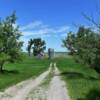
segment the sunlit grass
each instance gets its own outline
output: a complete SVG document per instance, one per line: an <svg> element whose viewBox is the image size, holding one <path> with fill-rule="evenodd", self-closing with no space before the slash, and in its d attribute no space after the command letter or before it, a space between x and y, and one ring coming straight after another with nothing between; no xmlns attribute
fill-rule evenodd
<svg viewBox="0 0 100 100"><path fill-rule="evenodd" d="M100 74L99 74L94 70L90 68L87 66L80 64L76 63L73 59L74 58L69 58L69 57L67 58L58 58L56 59L57 65L61 71L61 73L62 71L61 76L63 76L64 80L66 81L70 97L71 97L71 100L100 100L100 96L98 97L97 93L94 92L96 91L100 91ZM91 95L91 90L92 92L92 98ZM99 93L100 95L100 92Z"/></svg>
<svg viewBox="0 0 100 100"><path fill-rule="evenodd" d="M40 60L33 57L31 56L30 58L28 55L24 55L23 59L24 60L18 63L10 64L6 64L4 68L6 71L4 73L0 73L0 90L2 90L21 81L25 80L31 77L35 77L34 78L46 70L47 70L51 61L45 58L46 59L42 59Z"/></svg>

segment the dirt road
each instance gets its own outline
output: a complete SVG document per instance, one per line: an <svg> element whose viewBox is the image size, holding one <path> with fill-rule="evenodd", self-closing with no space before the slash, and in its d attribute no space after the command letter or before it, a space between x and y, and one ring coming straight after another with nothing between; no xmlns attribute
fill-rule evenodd
<svg viewBox="0 0 100 100"><path fill-rule="evenodd" d="M54 77L53 77L51 82L50 85L49 89L48 90L47 100L70 100L69 96L67 91L65 82L62 80L61 81L60 72L56 66L56 64L54 64Z"/></svg>
<svg viewBox="0 0 100 100"><path fill-rule="evenodd" d="M49 69L45 72L43 73L35 79L30 79L20 83L7 89L2 93L0 93L0 100L70 100L66 87L66 86L63 80L61 80L60 73L57 67L56 68L56 64L50 64L50 65ZM52 68L54 68L53 71L53 75L50 82L48 83L48 87L45 87L47 88L41 86L41 85L48 76L52 70ZM52 67L53 66L55 67Z"/></svg>

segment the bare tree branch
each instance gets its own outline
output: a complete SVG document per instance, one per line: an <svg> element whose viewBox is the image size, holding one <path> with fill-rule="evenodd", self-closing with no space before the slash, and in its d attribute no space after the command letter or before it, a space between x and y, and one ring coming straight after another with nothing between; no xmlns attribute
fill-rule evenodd
<svg viewBox="0 0 100 100"><path fill-rule="evenodd" d="M99 15L100 15L100 10L98 4L96 4L96 10Z"/></svg>
<svg viewBox="0 0 100 100"><path fill-rule="evenodd" d="M82 14L87 20L91 22L100 30L100 24L99 24L95 21L93 17L88 16L84 13L82 13Z"/></svg>

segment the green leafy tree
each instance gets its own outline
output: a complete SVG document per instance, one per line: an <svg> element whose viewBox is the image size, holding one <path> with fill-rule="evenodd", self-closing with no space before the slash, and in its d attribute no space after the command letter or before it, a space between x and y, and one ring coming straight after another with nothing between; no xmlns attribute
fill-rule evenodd
<svg viewBox="0 0 100 100"><path fill-rule="evenodd" d="M35 38L37 39L33 39L33 55L36 56L42 52L44 52L44 51L46 48L45 44L46 45L45 41L40 38Z"/></svg>
<svg viewBox="0 0 100 100"><path fill-rule="evenodd" d="M99 62L100 58L100 34L91 30L90 28L86 28L82 26L82 28L81 26L76 34L70 33L70 36L68 33L68 36L62 41L66 41L64 42L63 42L70 51L74 53L72 54L75 55L75 56L79 62L86 64L87 64L93 68L97 70L96 71L100 72L100 60Z"/></svg>
<svg viewBox="0 0 100 100"><path fill-rule="evenodd" d="M7 17L3 20L1 20L0 25L0 71L3 71L3 64L4 66L5 62L9 61L11 62L15 62L15 61L20 59L21 58L20 56L21 48L23 44L23 42L19 40L19 39L21 35L21 31L20 33L19 28L17 25L15 28L16 22L16 16L15 11L12 15Z"/></svg>

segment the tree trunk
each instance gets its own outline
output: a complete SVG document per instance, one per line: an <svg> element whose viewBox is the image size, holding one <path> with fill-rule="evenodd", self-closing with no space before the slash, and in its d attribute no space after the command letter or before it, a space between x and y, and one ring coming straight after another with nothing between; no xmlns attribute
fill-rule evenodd
<svg viewBox="0 0 100 100"><path fill-rule="evenodd" d="M28 53L29 55L30 57L30 52Z"/></svg>

